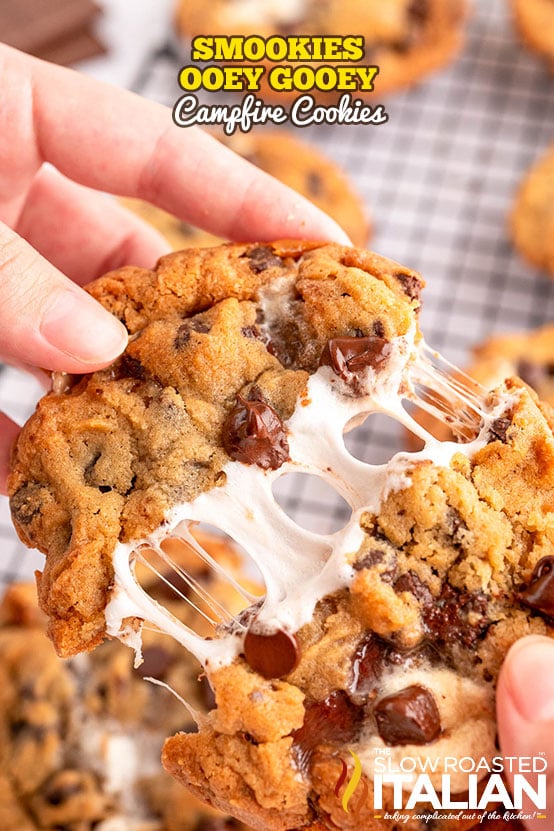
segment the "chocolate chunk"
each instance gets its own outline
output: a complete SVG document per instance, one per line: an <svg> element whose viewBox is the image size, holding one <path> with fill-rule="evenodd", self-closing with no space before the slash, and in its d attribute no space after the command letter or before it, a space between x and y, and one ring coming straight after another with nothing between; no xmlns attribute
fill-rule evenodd
<svg viewBox="0 0 554 831"><path fill-rule="evenodd" d="M507 432L512 423L510 418L506 416L502 416L494 421L490 428L489 435L489 441L498 440L505 444L507 440Z"/></svg>
<svg viewBox="0 0 554 831"><path fill-rule="evenodd" d="M250 249L241 256L248 258L250 269L256 273L260 273L271 267L283 267L283 260L274 253L271 247L267 246L257 246Z"/></svg>
<svg viewBox="0 0 554 831"><path fill-rule="evenodd" d="M414 685L387 696L379 700L373 708L379 734L386 744L392 746L410 744L422 745L435 741L441 733L440 715L433 695L426 689L418 685Z"/></svg>
<svg viewBox="0 0 554 831"><path fill-rule="evenodd" d="M395 591L399 593L407 591L412 593L418 600L425 631L431 642L441 645L448 645L454 642L461 642L468 647L473 646L484 634L490 625L490 621L487 616L488 602L485 594L477 592L473 593L462 592L445 583L438 597L433 596L428 586L413 572L408 572L399 577L394 584Z"/></svg>
<svg viewBox="0 0 554 831"><path fill-rule="evenodd" d="M146 380L146 370L139 360L125 353L120 360L119 369L119 373L120 377L130 377L139 380Z"/></svg>
<svg viewBox="0 0 554 831"><path fill-rule="evenodd" d="M439 597L429 603L423 611L423 621L426 630L434 642L444 645L460 642L469 649L476 644L486 632L491 622L487 616L488 606L488 600L482 592L468 593L457 590L445 583Z"/></svg>
<svg viewBox="0 0 554 831"><path fill-rule="evenodd" d="M279 678L289 674L297 665L300 658L300 648L296 638L282 629L268 634L258 633L249 628L244 641L244 655L247 662L252 669L267 679Z"/></svg>
<svg viewBox="0 0 554 831"><path fill-rule="evenodd" d="M416 598L423 606L432 605L434 601L433 596L429 588L418 576L415 572L409 571L398 578L394 584L394 588L397 593L409 592L413 594Z"/></svg>
<svg viewBox="0 0 554 831"><path fill-rule="evenodd" d="M385 557L385 553L378 549L373 549L368 552L359 560L353 564L353 569L356 571L360 571L364 569L370 568L381 563Z"/></svg>
<svg viewBox="0 0 554 831"><path fill-rule="evenodd" d="M320 366L330 366L336 374L348 383L352 383L352 376L368 367L378 371L389 358L391 347L389 342L381 337L368 336L366 337L342 337L329 340L322 353L320 360Z"/></svg>
<svg viewBox="0 0 554 831"><path fill-rule="evenodd" d="M255 464L264 469L278 469L289 457L289 447L286 433L283 423L278 414L269 404L261 401L249 401L238 394L236 404L226 417L222 429L222 442L227 454L234 460L249 464Z"/></svg>
<svg viewBox="0 0 554 831"><path fill-rule="evenodd" d="M205 334L210 332L211 328L209 324L201 320L196 320L193 318L187 320L179 326L174 341L174 348L178 350L183 348L188 344L192 332Z"/></svg>
<svg viewBox="0 0 554 831"><path fill-rule="evenodd" d="M412 301L420 298L422 286L420 280L414 275L407 273L397 272L393 275L401 285L404 292Z"/></svg>
<svg viewBox="0 0 554 831"><path fill-rule="evenodd" d="M385 651L382 644L376 637L372 635L358 646L354 656L351 690L355 696L367 696L375 693L379 680L384 668L384 659Z"/></svg>
<svg viewBox="0 0 554 831"><path fill-rule="evenodd" d="M546 556L538 562L533 572L529 586L522 591L519 596L522 603L532 609L550 617L554 617L554 556Z"/></svg>
<svg viewBox="0 0 554 831"><path fill-rule="evenodd" d="M143 648L143 662L137 670L141 677L152 677L161 679L169 669L173 662L173 655L161 646L151 646Z"/></svg>
<svg viewBox="0 0 554 831"><path fill-rule="evenodd" d="M303 725L293 733L298 763L301 770L305 771L312 755L318 746L322 744L340 745L357 740L364 717L364 709L352 703L344 691L335 691L322 701L313 701L305 703L305 713Z"/></svg>

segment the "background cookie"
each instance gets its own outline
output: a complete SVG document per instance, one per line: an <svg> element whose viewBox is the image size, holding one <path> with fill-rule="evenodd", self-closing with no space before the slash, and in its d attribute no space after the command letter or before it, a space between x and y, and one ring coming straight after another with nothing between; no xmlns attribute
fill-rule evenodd
<svg viewBox="0 0 554 831"><path fill-rule="evenodd" d="M379 65L380 71L375 85L379 94L408 86L418 81L429 72L446 64L456 55L461 45L463 18L466 5L464 0L429 0L425 2L402 0L392 3L384 3L380 0L333 0L323 3L318 0L290 0L259 4L243 0L214 0L207 9L202 0L181 0L176 13L177 28L182 34L191 37L201 34L255 34L267 37L275 34L346 35L364 35L366 49L364 62ZM281 100L296 97L297 93L274 93L266 83L262 94ZM316 93L318 100L338 98L336 94Z"/></svg>
<svg viewBox="0 0 554 831"><path fill-rule="evenodd" d="M554 71L554 8L551 0L511 0L515 22L521 37L526 45L546 60L550 67L551 71Z"/></svg>
<svg viewBox="0 0 554 831"><path fill-rule="evenodd" d="M142 680L150 674L168 683L193 706L205 711L211 704L211 692L206 681L198 681L199 667L187 652L162 635L149 632L141 669L133 671L133 653L118 642L106 643L90 656L64 662L57 657L45 634L45 620L37 608L35 587L30 584L14 584L8 591L0 608L0 817L3 831L34 831L40 829L74 831L101 831L118 828L146 831L247 831L245 826L200 803L161 769L160 756L163 740L170 729L190 730L194 724L188 711L169 691ZM202 542L217 559L234 560L236 556L225 542L203 535ZM174 560L191 568L191 560L182 546L173 549ZM149 591L164 593L164 584L149 574ZM176 614L180 612L176 597L165 592L163 599ZM225 593L230 588L223 584L219 590Z"/></svg>
<svg viewBox="0 0 554 831"><path fill-rule="evenodd" d="M354 245L364 247L370 234L370 227L362 201L346 176L339 167L315 147L285 131L262 131L258 133L238 134L228 138L218 137L234 151L307 198L331 216L347 233ZM184 222L153 206L138 200L122 199L124 204L158 229L168 240L175 250L186 247L205 247L216 244L221 240Z"/></svg>
<svg viewBox="0 0 554 831"><path fill-rule="evenodd" d="M533 166L520 184L512 212L510 225L513 241L520 254L533 264L547 271L554 277L554 147L551 147Z"/></svg>

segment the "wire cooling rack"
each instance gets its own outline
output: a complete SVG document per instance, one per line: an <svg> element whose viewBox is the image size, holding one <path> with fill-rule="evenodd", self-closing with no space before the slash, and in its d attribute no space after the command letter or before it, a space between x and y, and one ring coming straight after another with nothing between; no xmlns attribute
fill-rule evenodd
<svg viewBox="0 0 554 831"><path fill-rule="evenodd" d="M475 1L465 49L456 62L413 89L384 99L390 122L380 127L333 127L302 130L302 137L318 145L351 174L375 222L373 249L422 272L427 282L421 326L429 343L458 365L466 365L471 347L493 333L534 327L554 319L554 281L528 267L514 252L507 235L507 217L516 187L528 167L554 137L554 81L539 61L523 49L515 35L504 0ZM340 527L347 519L347 508L335 494L314 477L288 476L281 481L277 495L286 510L302 525L325 533ZM171 106L179 93L176 80L179 67L187 60L186 50L168 33L167 43L154 50L144 61L134 80L134 90ZM382 462L403 445L403 435L395 422L374 415L348 439L351 452L367 461ZM5 499L0 501L0 583L29 575L41 562L39 555L23 550L11 528ZM36 383L9 368L0 373L0 406L21 422L29 413L40 391Z"/></svg>

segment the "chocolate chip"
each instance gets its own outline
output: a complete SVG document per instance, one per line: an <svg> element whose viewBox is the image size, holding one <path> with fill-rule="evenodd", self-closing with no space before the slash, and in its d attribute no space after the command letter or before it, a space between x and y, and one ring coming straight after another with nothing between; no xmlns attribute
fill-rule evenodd
<svg viewBox="0 0 554 831"><path fill-rule="evenodd" d="M269 634L258 633L249 628L244 641L244 655L247 662L252 669L267 679L279 678L289 674L297 665L300 658L300 648L295 636L281 629Z"/></svg>
<svg viewBox="0 0 554 831"><path fill-rule="evenodd" d="M428 0L411 0L407 10L408 17L412 23L421 26L427 21L429 14L429 4Z"/></svg>
<svg viewBox="0 0 554 831"><path fill-rule="evenodd" d="M507 440L507 432L512 423L510 417L503 416L495 420L490 427L489 436L489 441L498 440L505 444Z"/></svg>
<svg viewBox="0 0 554 831"><path fill-rule="evenodd" d="M429 588L418 576L415 572L410 571L400 576L395 582L394 588L397 593L408 592L414 595L419 602L425 606L434 604L434 600L433 596Z"/></svg>
<svg viewBox="0 0 554 831"><path fill-rule="evenodd" d="M244 337L252 339L260 339L261 335L260 331L254 326L247 326L241 328L241 333Z"/></svg>
<svg viewBox="0 0 554 831"><path fill-rule="evenodd" d="M119 369L119 377L130 377L139 380L145 380L147 375L146 370L137 358L124 354L120 360Z"/></svg>
<svg viewBox="0 0 554 831"><path fill-rule="evenodd" d="M232 459L248 464L255 464L264 469L278 469L289 457L289 447L286 433L283 423L278 414L269 404L261 401L249 401L238 394L236 404L226 417L222 429L222 442L227 453Z"/></svg>
<svg viewBox="0 0 554 831"><path fill-rule="evenodd" d="M248 259L251 270L257 274L266 270L271 267L283 267L283 260L275 254L269 246L258 246L249 249L246 253L240 256Z"/></svg>
<svg viewBox="0 0 554 831"><path fill-rule="evenodd" d="M529 586L522 591L519 596L522 603L532 609L550 617L554 617L554 556L545 556L537 564L533 572Z"/></svg>
<svg viewBox="0 0 554 831"><path fill-rule="evenodd" d="M309 171L306 181L307 190L310 196L315 197L321 196L324 191L324 182L321 174L316 171Z"/></svg>
<svg viewBox="0 0 554 831"><path fill-rule="evenodd" d="M410 744L422 745L435 741L441 733L440 715L433 695L426 689L418 685L414 685L387 696L379 700L373 708L379 734L385 743L390 746Z"/></svg>
<svg viewBox="0 0 554 831"><path fill-rule="evenodd" d="M207 323L201 320L196 320L193 318L187 320L179 326L174 341L174 348L178 350L183 348L188 344L192 332L204 334L209 333L212 327Z"/></svg>
<svg viewBox="0 0 554 831"><path fill-rule="evenodd" d="M169 669L173 663L173 655L161 646L151 646L143 648L143 662L137 670L141 677L147 677L162 678Z"/></svg>
<svg viewBox="0 0 554 831"><path fill-rule="evenodd" d="M355 571L359 571L370 568L381 563L385 557L385 553L382 551L377 549L373 549L368 552L359 560L353 564L353 568Z"/></svg>
<svg viewBox="0 0 554 831"><path fill-rule="evenodd" d="M313 701L305 703L305 713L303 725L293 733L294 740L298 763L301 770L305 770L313 753L318 746L322 744L340 745L344 743L354 741L359 734L364 715L363 708L352 703L344 691L335 691L322 701Z"/></svg>
<svg viewBox="0 0 554 831"><path fill-rule="evenodd" d="M348 383L357 382L352 376L368 367L372 368L377 371L388 360L391 349L390 343L385 339L373 336L365 337L342 337L329 340L322 353L320 360L320 366L330 366L336 374Z"/></svg>
<svg viewBox="0 0 554 831"><path fill-rule="evenodd" d="M421 281L414 275L408 273L398 272L393 275L401 285L404 292L412 301L420 298L422 286L421 285Z"/></svg>
<svg viewBox="0 0 554 831"><path fill-rule="evenodd" d="M10 499L10 510L15 521L21 525L29 525L36 516L40 513L42 504L41 493L42 489L39 485L33 484L28 484L23 486L14 493Z"/></svg>

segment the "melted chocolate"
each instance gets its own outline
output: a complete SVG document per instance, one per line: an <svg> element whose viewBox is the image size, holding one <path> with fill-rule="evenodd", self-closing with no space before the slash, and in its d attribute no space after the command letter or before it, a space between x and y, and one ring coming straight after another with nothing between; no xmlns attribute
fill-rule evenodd
<svg viewBox="0 0 554 831"><path fill-rule="evenodd" d="M549 617L554 617L554 556L548 556L541 559L537 564L533 572L529 586L522 591L519 596L522 603L534 610Z"/></svg>
<svg viewBox="0 0 554 831"><path fill-rule="evenodd" d="M244 645L244 655L247 662L252 669L267 679L279 678L289 674L298 664L300 657L300 648L296 639L293 635L281 630L268 634L259 634L250 629L245 636Z"/></svg>
<svg viewBox="0 0 554 831"><path fill-rule="evenodd" d="M355 741L359 734L364 715L363 708L352 703L344 691L335 691L322 701L313 701L305 703L305 713L303 726L293 733L298 759L299 767L305 771L311 757L316 748L323 744L339 745Z"/></svg>
<svg viewBox="0 0 554 831"><path fill-rule="evenodd" d="M264 469L278 469L289 457L289 447L285 429L282 421L276 411L267 403L260 401L249 401L238 394L236 405L228 414L223 424L222 433L222 440L224 448L231 459L247 464L255 464Z"/></svg>
<svg viewBox="0 0 554 831"><path fill-rule="evenodd" d="M251 269L254 273L260 273L271 267L283 267L283 260L274 253L271 247L267 246L257 246L248 250L242 257L247 258Z"/></svg>
<svg viewBox="0 0 554 831"><path fill-rule="evenodd" d="M390 746L410 744L422 745L430 743L437 739L441 732L440 715L433 695L426 689L418 685L414 685L387 696L379 700L373 708L379 734L385 743Z"/></svg>
<svg viewBox="0 0 554 831"><path fill-rule="evenodd" d="M352 386L357 386L356 374L361 372L369 366L378 372L389 357L391 348L389 343L386 339L375 336L366 337L342 337L329 340L322 353L320 360L320 366L326 365L331 367L335 373Z"/></svg>

